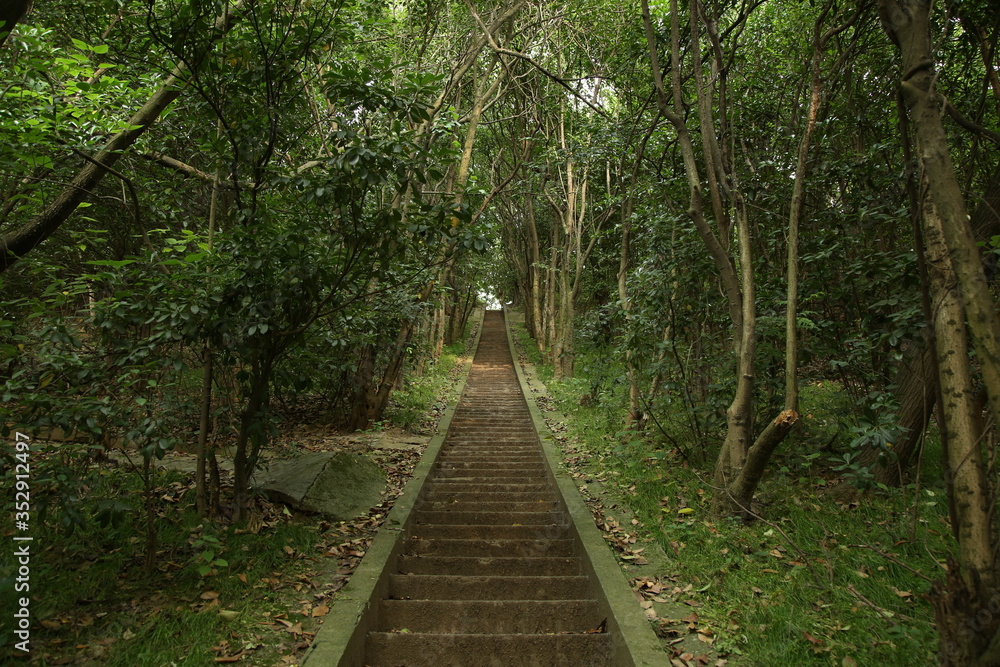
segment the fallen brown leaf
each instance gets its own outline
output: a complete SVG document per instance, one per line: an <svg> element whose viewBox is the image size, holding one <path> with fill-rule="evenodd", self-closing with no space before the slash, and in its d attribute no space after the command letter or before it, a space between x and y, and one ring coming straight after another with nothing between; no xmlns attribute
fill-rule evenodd
<svg viewBox="0 0 1000 667"><path fill-rule="evenodd" d="M817 639L808 632L804 631L803 634L805 639L810 642L814 646L818 646L823 643L821 639Z"/></svg>

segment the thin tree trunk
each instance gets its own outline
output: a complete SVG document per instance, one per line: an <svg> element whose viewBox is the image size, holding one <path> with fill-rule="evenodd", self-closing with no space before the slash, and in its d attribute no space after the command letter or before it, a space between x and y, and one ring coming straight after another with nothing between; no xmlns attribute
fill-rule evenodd
<svg viewBox="0 0 1000 667"><path fill-rule="evenodd" d="M265 362L258 368L254 369L246 405L241 416L240 427L235 445L234 463L233 504L233 520L237 523L244 521L247 517L246 513L249 507L249 484L261 445L260 441L265 429L262 424L266 412L269 393L268 389L271 369L269 364Z"/></svg>
<svg viewBox="0 0 1000 667"><path fill-rule="evenodd" d="M943 101L935 88L936 73L931 48L930 14L932 3L928 0L878 0L884 29L901 50L903 75L901 87L914 129L923 172L925 235L929 265L938 272L946 270L933 264L947 262L960 286L960 303L964 308L994 415L1000 415L1000 325L950 156L941 116ZM981 483L983 473L977 435L974 451L971 444L949 441L956 492L956 508L965 516L955 517L966 532L966 540L960 539L963 575L972 590L980 579L992 585L996 582L988 515L982 513L987 503ZM964 334L960 311L952 310L946 319L935 312L940 379L946 402L945 415L947 421L949 409L965 409L965 397L947 386L961 369L949 368L959 354L958 328ZM941 341L940 325L951 340Z"/></svg>
<svg viewBox="0 0 1000 667"><path fill-rule="evenodd" d="M353 431L367 429L371 423L373 411L373 405L376 391L374 387L375 351L374 344L365 344L362 349L355 374L354 386L354 396L351 416L348 425L348 429Z"/></svg>
<svg viewBox="0 0 1000 667"><path fill-rule="evenodd" d="M213 396L213 358L211 348L206 339L202 352L203 370L203 377L200 418L196 457L196 507L200 516L206 516L209 508L206 490L206 459L208 436L211 426L211 416ZM216 222L218 211L219 176L218 169L213 178L213 186L210 202L208 225L208 237L207 244L209 253L213 252ZM221 132L221 124L217 129L217 137Z"/></svg>
<svg viewBox="0 0 1000 667"><path fill-rule="evenodd" d="M207 516L208 506L208 495L206 489L206 457L208 436L211 425L212 397L213 383L213 365L211 347L207 343L202 350L203 372L203 377L198 438L196 453L196 506L198 514L203 517Z"/></svg>
<svg viewBox="0 0 1000 667"><path fill-rule="evenodd" d="M822 25L832 6L832 0L827 0L814 26L813 49L810 67L810 100L803 133L799 143L788 225L786 338L785 373L785 410L798 411L799 388L798 383L798 347L797 324L799 228L804 209L806 176L808 167L808 157L822 101L822 89L821 70L827 35L822 34Z"/></svg>
<svg viewBox="0 0 1000 667"><path fill-rule="evenodd" d="M464 196L464 189L468 180L474 143L479 123L487 100L494 94L503 78L506 69L501 70L500 74L492 84L488 84L488 79L500 57L495 55L490 64L485 74L477 79L472 108L470 112L462 153L455 184L455 203L461 203Z"/></svg>
<svg viewBox="0 0 1000 667"><path fill-rule="evenodd" d="M981 447L981 427L973 393L966 338L966 322L972 335L994 417L1000 414L1000 326L951 160L941 117L944 102L935 89L936 74L931 47L930 0L879 0L879 11L886 34L900 48L902 59L901 91L914 127L920 160L924 233L933 304L935 335L953 497L952 522L958 532L959 564L950 570L947 584L938 584L932 592L942 650L938 658L943 665L972 665L995 664L989 656L1000 642L1000 618L988 609L997 579L992 522ZM983 624L977 619L983 611L989 612L989 623ZM970 625L980 631L967 632Z"/></svg>
<svg viewBox="0 0 1000 667"><path fill-rule="evenodd" d="M377 390L372 400L369 415L369 424L373 421L379 421L383 418L392 391L402 377L402 373L408 353L408 347L414 328L412 324L401 326L394 346L392 356Z"/></svg>
<svg viewBox="0 0 1000 667"><path fill-rule="evenodd" d="M221 476L215 448L209 448L207 454L209 473L209 500L208 517L218 517L221 500Z"/></svg>
<svg viewBox="0 0 1000 667"><path fill-rule="evenodd" d="M531 291L531 304L525 304L525 309L531 311L532 330L530 332L540 352L544 350L545 338L542 313L543 287L541 283L540 248L534 209L533 199L529 194L525 201L525 217L528 234L528 256Z"/></svg>
<svg viewBox="0 0 1000 667"><path fill-rule="evenodd" d="M151 575L155 569L158 546L158 537L156 508L155 477L156 471L151 457L144 457L143 466L143 480L146 533L144 566L144 570L147 575Z"/></svg>
<svg viewBox="0 0 1000 667"><path fill-rule="evenodd" d="M546 348L548 352L550 363L556 364L556 347L557 343L556 332L556 326L557 306L556 302L557 290L557 281L559 273L559 257L558 253L559 225L552 223L551 228L550 265L547 272L546 298L545 309Z"/></svg>
<svg viewBox="0 0 1000 667"><path fill-rule="evenodd" d="M727 479L736 479L746 462L748 452L753 442L753 410L754 370L756 346L756 322L755 293L749 227L745 206L738 202L736 217L737 234L740 252L742 307L742 328L734 333L738 336L736 371L737 375L735 396L727 411L727 434L717 463L715 480L718 486L729 486Z"/></svg>
<svg viewBox="0 0 1000 667"><path fill-rule="evenodd" d="M631 237L631 205L627 204L622 210L622 235L618 277L618 289L620 306L625 319L625 328L631 327L631 304L627 288ZM633 361L633 353L631 347L627 347L625 355L626 376L629 386L629 402L626 420L626 428L641 428L642 420L642 413L640 405L640 393L637 369Z"/></svg>

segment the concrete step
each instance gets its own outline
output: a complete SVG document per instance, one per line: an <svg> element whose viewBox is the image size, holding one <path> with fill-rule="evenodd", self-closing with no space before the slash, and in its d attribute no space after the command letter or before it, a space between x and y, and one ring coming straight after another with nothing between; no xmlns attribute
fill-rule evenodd
<svg viewBox="0 0 1000 667"><path fill-rule="evenodd" d="M465 413L460 414L457 412L451 423L451 428L476 426L477 428L490 429L495 427L502 428L511 428L514 421L521 418L526 419L530 418L530 413L526 408L522 414L517 414L511 410L504 410L502 415L494 413L488 415L483 413L472 415Z"/></svg>
<svg viewBox="0 0 1000 667"><path fill-rule="evenodd" d="M517 472L501 471L485 468L469 468L460 470L435 470L434 475L435 481L441 479L466 479L470 481L488 483L515 483L529 481L537 482L549 479L542 470L534 471L529 470Z"/></svg>
<svg viewBox="0 0 1000 667"><path fill-rule="evenodd" d="M529 457L539 456L541 452L537 444L533 443L515 446L509 444L499 445L488 440L481 444L464 444L454 443L442 450L442 456L447 456L459 455L467 457L485 456L514 457L524 456Z"/></svg>
<svg viewBox="0 0 1000 667"><path fill-rule="evenodd" d="M603 619L594 600L533 600L529 601L511 600L449 600L439 601L417 600L385 600L380 603L379 624L381 631L404 630L416 633L479 634L524 634L579 633L599 627Z"/></svg>
<svg viewBox="0 0 1000 667"><path fill-rule="evenodd" d="M489 575L502 576L576 576L581 574L581 566L579 557L551 557L529 558L505 557L480 557L403 555L399 558L398 569L401 574L439 574L445 571L453 575L474 576Z"/></svg>
<svg viewBox="0 0 1000 667"><path fill-rule="evenodd" d="M470 511L436 511L414 510L416 523L431 524L449 524L472 525L480 524L503 525L561 525L567 523L567 519L562 512L520 512L516 513L508 512L495 513Z"/></svg>
<svg viewBox="0 0 1000 667"><path fill-rule="evenodd" d="M580 599L588 589L588 579L584 576L489 576L401 574L392 574L389 578L389 598L396 599L452 600L563 600Z"/></svg>
<svg viewBox="0 0 1000 667"><path fill-rule="evenodd" d="M487 501L472 503L455 500L423 501L416 507L421 510L432 511L448 511L506 512L553 512L561 509L559 503L553 500L539 499L535 501L521 502Z"/></svg>
<svg viewBox="0 0 1000 667"><path fill-rule="evenodd" d="M569 539L480 539L470 538L464 539L422 538L416 537L407 541L403 551L408 555L428 555L474 557L525 557L529 558L548 557L569 557L575 554L575 542Z"/></svg>
<svg viewBox="0 0 1000 667"><path fill-rule="evenodd" d="M439 461L436 474L446 471L487 470L508 470L513 473L521 471L545 471L545 465L541 460L533 461L515 460L505 461L477 460L472 459L463 461L447 460Z"/></svg>
<svg viewBox="0 0 1000 667"><path fill-rule="evenodd" d="M414 527L412 537L422 539L466 539L497 540L514 539L525 540L534 539L539 540L568 539L569 534L567 525L522 525L518 526L508 525L501 526L491 525L422 524Z"/></svg>
<svg viewBox="0 0 1000 667"><path fill-rule="evenodd" d="M481 439L486 436L495 436L502 437L507 440L521 440L525 442L537 442L537 437L533 430L525 428L515 428L496 426L481 426L470 426L466 427L460 426L452 426L448 432L451 437L464 439L465 438ZM521 418L512 418L512 421L521 421Z"/></svg>
<svg viewBox="0 0 1000 667"><path fill-rule="evenodd" d="M470 492L482 492L486 493L505 492L527 493L532 492L551 492L551 487L546 481L534 482L499 483L470 483L457 479L440 479L438 480L429 480L426 486L428 494L442 492L447 493Z"/></svg>
<svg viewBox="0 0 1000 667"><path fill-rule="evenodd" d="M423 498L428 502L436 502L443 501L448 502L473 503L503 501L510 502L529 502L539 500L558 500L554 491L547 492L517 491L449 491L445 489L432 491Z"/></svg>
<svg viewBox="0 0 1000 667"><path fill-rule="evenodd" d="M531 462L544 463L545 460L540 451L507 452L500 450L485 452L471 452L463 450L447 450L442 453L438 460L439 464L469 463L480 462L500 463L507 462Z"/></svg>
<svg viewBox="0 0 1000 667"><path fill-rule="evenodd" d="M444 635L421 633L385 633L373 632L368 635L366 647L366 661L373 667L604 667L610 664L612 654L610 638L603 634L566 634L536 635L514 634L505 635L475 634Z"/></svg>

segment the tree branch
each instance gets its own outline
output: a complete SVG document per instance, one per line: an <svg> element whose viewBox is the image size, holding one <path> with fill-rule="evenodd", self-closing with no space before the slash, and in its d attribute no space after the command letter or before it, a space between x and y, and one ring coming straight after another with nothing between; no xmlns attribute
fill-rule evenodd
<svg viewBox="0 0 1000 667"><path fill-rule="evenodd" d="M215 183L215 176L169 156L159 153L147 153L140 156L145 159L174 170L186 176L200 179L211 183ZM218 186L225 188L234 188L233 184L227 181L219 181Z"/></svg>
<svg viewBox="0 0 1000 667"><path fill-rule="evenodd" d="M945 98L945 109L949 116L954 120L962 127L967 130L981 135L998 146L1000 146L1000 134L981 126L966 118Z"/></svg>
<svg viewBox="0 0 1000 667"><path fill-rule="evenodd" d="M487 41L490 46L496 53L518 58L524 60L534 67L547 77L562 86L575 97L604 118L609 118L606 112L592 103L572 88L566 80L550 72L543 66L526 54L501 47L496 43L487 27L469 1L465 1L474 18L483 30Z"/></svg>

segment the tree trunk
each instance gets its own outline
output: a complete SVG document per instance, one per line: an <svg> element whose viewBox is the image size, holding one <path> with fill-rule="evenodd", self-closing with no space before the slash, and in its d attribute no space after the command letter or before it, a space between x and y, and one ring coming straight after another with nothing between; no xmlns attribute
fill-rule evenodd
<svg viewBox="0 0 1000 667"><path fill-rule="evenodd" d="M971 610L975 611L987 603L992 594L989 587L993 566L990 508L980 441L983 434L968 355L964 312L960 291L953 272L940 221L937 217L932 202L925 200L924 223L933 307L936 350L943 403L944 425L953 510L952 522L957 531L960 556L960 570L965 589L972 594ZM960 641L964 652L949 664L962 665L975 664L989 638L980 633L978 637L957 637L941 634L942 647L953 641ZM954 625L954 619L948 618L964 610L947 603L946 595L935 601L935 609L947 616L938 620L942 631Z"/></svg>
<svg viewBox="0 0 1000 667"><path fill-rule="evenodd" d="M354 395L352 410L348 425L349 430L354 431L367 429L371 424L376 392L374 385L375 355L374 344L365 344L361 351L353 385Z"/></svg>
<svg viewBox="0 0 1000 667"><path fill-rule="evenodd" d="M0 46L2 46L9 34L25 15L31 3L31 0L9 0L0 6Z"/></svg>
<svg viewBox="0 0 1000 667"><path fill-rule="evenodd" d="M545 339L545 349L547 349L550 363L555 364L556 354L555 350L556 344L556 325L557 307L556 303L559 260L558 248L559 232L559 224L551 224L550 265L547 272L546 293L544 316L544 321L546 334Z"/></svg>
<svg viewBox="0 0 1000 667"><path fill-rule="evenodd" d="M268 405L271 363L266 361L254 369L250 381L249 394L241 416L240 427L235 445L234 463L233 504L233 521L239 523L246 519L249 506L249 485L263 441L266 437L266 426L264 422Z"/></svg>
<svg viewBox="0 0 1000 667"><path fill-rule="evenodd" d="M209 503L207 516L212 517L218 517L221 500L221 476L216 453L216 449L213 447L208 449L207 454L209 474Z"/></svg>
<svg viewBox="0 0 1000 667"><path fill-rule="evenodd" d="M147 575L152 575L155 569L158 546L158 529L157 525L155 483L156 470L151 457L144 457L143 466L143 482L146 537L144 559L144 570Z"/></svg>
<svg viewBox="0 0 1000 667"><path fill-rule="evenodd" d="M914 459L918 446L922 441L935 405L938 387L933 357L934 348L922 339L914 344L918 346L900 366L896 381L896 393L900 406L898 422L903 432L892 447L893 461L881 456L881 452L873 449L863 455L862 464L874 466L874 480L891 488L902 485L903 473L908 470Z"/></svg>
<svg viewBox="0 0 1000 667"><path fill-rule="evenodd" d="M199 427L196 455L196 506L198 514L203 517L207 516L208 506L208 497L206 489L206 457L208 436L211 425L212 393L213 385L213 371L211 348L206 344L203 349L202 355L203 367L203 377L200 412Z"/></svg>
<svg viewBox="0 0 1000 667"><path fill-rule="evenodd" d="M630 325L631 315L631 304L627 288L631 235L631 217L630 212L631 206L625 206L622 212L622 236L618 276L618 289L620 306L624 317L626 330ZM638 374L634 362L631 348L627 348L625 355L626 378L629 386L629 401L625 424L627 429L642 428L642 413L640 405L640 392Z"/></svg>
<svg viewBox="0 0 1000 667"><path fill-rule="evenodd" d="M985 484L985 466L980 448L980 438L965 336L966 321L972 335L994 417L1000 415L1000 326L951 159L941 118L944 101L935 90L936 73L931 48L930 0L878 0L883 29L902 52L902 73L901 90L915 130L924 191L921 202L932 293L937 356L948 440L948 455L954 498L952 522L958 530L960 574L972 601L968 609L977 614L986 607L997 581L989 497ZM960 656L942 656L942 664L976 664L987 650L1000 622L994 613L991 629L963 638L941 634L942 646L955 642L962 647ZM942 634L957 625L952 617L964 611L941 598L935 608L946 617L938 617ZM976 619L958 619L957 628Z"/></svg>
<svg viewBox="0 0 1000 667"><path fill-rule="evenodd" d="M531 312L532 327L529 331L540 352L544 350L545 338L543 326L542 305L543 294L541 281L540 248L535 216L533 199L530 195L526 197L524 209L527 231L528 256L531 300L529 304L525 304L525 310Z"/></svg>
<svg viewBox="0 0 1000 667"><path fill-rule="evenodd" d="M733 332L737 336L736 391L733 401L727 410L727 434L716 465L715 480L717 486L727 488L732 482L745 488L747 481L739 482L740 472L744 467L753 439L753 401L756 342L756 322L755 293L748 220L744 206L737 204L737 230L740 252L742 307L742 328ZM717 507L730 506L730 500L717 493ZM736 497L737 502L746 508L753 495L750 499Z"/></svg>
<svg viewBox="0 0 1000 667"><path fill-rule="evenodd" d="M960 284L966 315L994 415L1000 415L1000 323L975 241L966 207L950 156L942 119L944 101L935 88L936 72L932 56L930 30L931 0L879 0L884 29L901 48L903 72L901 87L914 126L921 163L930 197L941 225L955 274Z"/></svg>
<svg viewBox="0 0 1000 667"><path fill-rule="evenodd" d="M382 379L371 403L369 415L369 421L379 421L383 418L392 391L402 377L402 373L408 353L409 345L415 326L411 323L406 323L401 327L396 340L392 355Z"/></svg>

